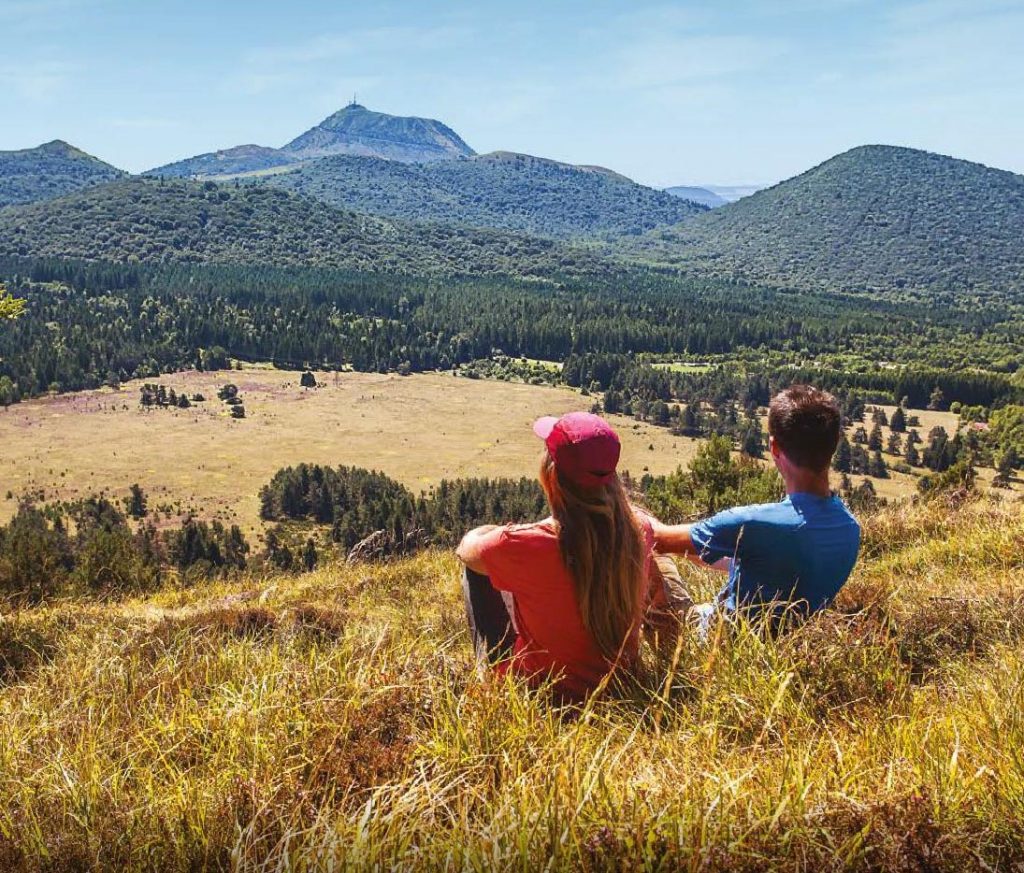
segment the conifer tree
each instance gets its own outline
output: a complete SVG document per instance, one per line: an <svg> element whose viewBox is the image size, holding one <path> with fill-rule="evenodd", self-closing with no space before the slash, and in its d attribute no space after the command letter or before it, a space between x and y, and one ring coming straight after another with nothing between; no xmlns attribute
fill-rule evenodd
<svg viewBox="0 0 1024 873"><path fill-rule="evenodd" d="M883 444L883 436L880 424L876 422L871 431L868 440L868 448L872 451L881 451Z"/></svg>
<svg viewBox="0 0 1024 873"><path fill-rule="evenodd" d="M131 484L129 496L126 500L127 512L133 519L141 519L145 517L148 511L147 504L147 499L143 490L139 484Z"/></svg>
<svg viewBox="0 0 1024 873"><path fill-rule="evenodd" d="M308 538L303 551L303 565L307 572L311 572L316 568L318 561L318 556L315 543L312 538Z"/></svg>
<svg viewBox="0 0 1024 873"><path fill-rule="evenodd" d="M832 462L832 468L836 471L847 475L851 471L852 451L850 443L844 432L842 435Z"/></svg>

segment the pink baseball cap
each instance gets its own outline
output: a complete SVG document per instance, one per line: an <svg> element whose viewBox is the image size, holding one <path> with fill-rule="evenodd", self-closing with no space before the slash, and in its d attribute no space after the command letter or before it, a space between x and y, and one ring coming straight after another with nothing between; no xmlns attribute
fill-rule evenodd
<svg viewBox="0 0 1024 873"><path fill-rule="evenodd" d="M573 412L560 417L549 416L538 419L533 426L534 433L544 441L557 469L571 482L585 488L596 488L606 485L614 479L621 450L620 441L615 431L605 420L594 414L583 412Z"/></svg>

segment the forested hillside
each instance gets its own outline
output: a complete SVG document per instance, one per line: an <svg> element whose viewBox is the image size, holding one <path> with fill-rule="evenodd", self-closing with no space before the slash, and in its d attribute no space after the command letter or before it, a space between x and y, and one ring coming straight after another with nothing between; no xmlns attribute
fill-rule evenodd
<svg viewBox="0 0 1024 873"><path fill-rule="evenodd" d="M404 273L521 274L602 267L598 257L567 249L549 240L486 229L470 229L434 224L413 224L352 213L277 189L134 177L42 204L32 204L0 212L0 255L23 255L150 262L177 261L312 266Z"/></svg>
<svg viewBox="0 0 1024 873"><path fill-rule="evenodd" d="M732 283L642 272L550 282L518 281L503 277L433 279L310 269L180 264L156 266L0 259L0 276L28 305L27 315L0 331L0 384L7 378L6 396L30 396L46 390L73 390L193 366L201 350L213 348L247 360L272 360L286 367L353 368L368 371L443 369L505 354L567 363L560 377L581 388L597 383L645 404L677 397L766 400L767 386L804 378L838 389L858 389L923 406L937 384L947 400L989 405L1021 395L1006 376L1021 366L1017 310L961 309L872 301L810 293L795 295ZM723 361L711 371L673 372L633 360L638 354L711 357ZM878 366L877 360L898 356L903 366Z"/></svg>
<svg viewBox="0 0 1024 873"><path fill-rule="evenodd" d="M799 287L850 290L950 292L961 296L1018 295L1024 290L1024 176L922 151L888 146L864 146L841 154L799 176L668 230L656 231L637 243L633 251L644 259L722 275L733 275Z"/></svg>
<svg viewBox="0 0 1024 873"><path fill-rule="evenodd" d="M451 222L472 226L494 227L558 237L609 236L639 233L660 226L672 224L703 212L705 207L635 183L619 175L598 168L578 167L521 154L495 153L463 160L437 161L426 164L406 164L367 157L337 156L310 162L297 169L260 178L259 183L284 188L356 211L406 219Z"/></svg>
<svg viewBox="0 0 1024 873"><path fill-rule="evenodd" d="M60 140L56 140L34 148L16 151L0 151L0 207L51 199L91 186L117 179L125 175L123 171L101 161Z"/></svg>

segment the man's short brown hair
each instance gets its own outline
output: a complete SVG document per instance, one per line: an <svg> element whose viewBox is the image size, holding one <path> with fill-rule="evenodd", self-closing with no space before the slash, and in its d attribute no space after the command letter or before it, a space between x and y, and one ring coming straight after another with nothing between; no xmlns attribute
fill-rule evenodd
<svg viewBox="0 0 1024 873"><path fill-rule="evenodd" d="M768 421L769 433L789 460L797 466L817 471L826 470L837 447L841 436L841 414L837 401L831 394L808 385L794 385L776 394L771 400Z"/></svg>

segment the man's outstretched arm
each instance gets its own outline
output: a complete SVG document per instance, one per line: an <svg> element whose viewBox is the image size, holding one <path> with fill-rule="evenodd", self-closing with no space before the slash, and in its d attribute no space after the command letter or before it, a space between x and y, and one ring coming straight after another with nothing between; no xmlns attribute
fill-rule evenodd
<svg viewBox="0 0 1024 873"><path fill-rule="evenodd" d="M689 524L667 525L652 517L651 520L656 552L664 554L691 555L697 553L691 537Z"/></svg>
<svg viewBox="0 0 1024 873"><path fill-rule="evenodd" d="M730 569L732 559L725 557L713 562L708 562L703 559L693 541L690 524L667 525L653 518L651 520L655 543L655 551L662 554L671 554L682 555L695 563L726 572Z"/></svg>

